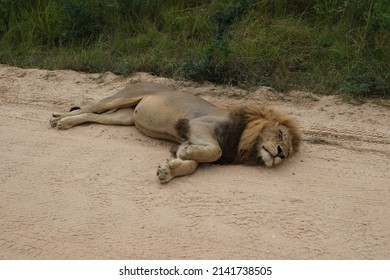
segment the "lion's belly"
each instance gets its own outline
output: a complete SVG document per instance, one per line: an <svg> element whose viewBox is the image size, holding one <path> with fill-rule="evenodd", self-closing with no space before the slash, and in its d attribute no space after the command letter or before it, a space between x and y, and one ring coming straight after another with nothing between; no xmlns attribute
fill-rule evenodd
<svg viewBox="0 0 390 280"><path fill-rule="evenodd" d="M187 94L166 94L160 95L148 96L141 100L139 104L136 107L134 113L134 123L138 130L144 134L150 137L169 140L181 143L181 142L186 141L179 136L176 130L176 126L179 119L190 119L201 116L206 114L215 108L215 106L195 96Z"/></svg>

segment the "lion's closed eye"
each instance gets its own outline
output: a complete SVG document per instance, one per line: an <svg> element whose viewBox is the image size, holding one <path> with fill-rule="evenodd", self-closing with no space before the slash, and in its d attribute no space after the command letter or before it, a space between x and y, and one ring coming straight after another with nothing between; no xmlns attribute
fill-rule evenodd
<svg viewBox="0 0 390 280"><path fill-rule="evenodd" d="M283 140L284 142L285 136L282 130L279 129L279 138L282 142Z"/></svg>

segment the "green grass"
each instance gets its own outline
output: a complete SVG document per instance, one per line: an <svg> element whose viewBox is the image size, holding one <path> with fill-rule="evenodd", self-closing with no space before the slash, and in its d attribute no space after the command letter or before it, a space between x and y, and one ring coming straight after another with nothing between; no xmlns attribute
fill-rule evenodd
<svg viewBox="0 0 390 280"><path fill-rule="evenodd" d="M0 62L22 67L37 67L51 69L71 69L89 72L111 71L118 74L126 75L138 71L144 71L164 76L233 84L248 88L260 85L267 85L283 91L294 89L308 90L326 94L340 92L357 96L390 96L390 4L385 0L302 0L298 1L278 0L273 1L265 0L252 1L248 0L213 1L197 0L87 0L83 1L69 0L0 0Z"/></svg>

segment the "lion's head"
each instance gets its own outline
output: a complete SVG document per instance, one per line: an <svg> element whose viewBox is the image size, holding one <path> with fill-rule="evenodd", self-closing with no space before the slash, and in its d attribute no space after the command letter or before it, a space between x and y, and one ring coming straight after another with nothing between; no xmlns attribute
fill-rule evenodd
<svg viewBox="0 0 390 280"><path fill-rule="evenodd" d="M297 151L293 147L292 139L293 138L289 130L286 126L282 125L278 125L276 126L269 126L264 128L260 136L257 146L258 157L259 161L263 161L266 166L270 167L281 163L293 153Z"/></svg>
<svg viewBox="0 0 390 280"><path fill-rule="evenodd" d="M237 162L260 164L262 163L269 167L279 164L292 155L298 152L301 142L301 136L297 125L294 120L287 116L278 113L271 109L262 106L254 105L240 107L235 110L235 114L245 125L241 135L238 147Z"/></svg>

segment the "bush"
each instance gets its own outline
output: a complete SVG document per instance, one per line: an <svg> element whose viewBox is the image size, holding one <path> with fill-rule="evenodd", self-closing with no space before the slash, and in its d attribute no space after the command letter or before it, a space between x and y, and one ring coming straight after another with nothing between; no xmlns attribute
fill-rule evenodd
<svg viewBox="0 0 390 280"><path fill-rule="evenodd" d="M321 93L342 92L365 96L378 95L389 95L390 79L390 2L386 0L261 0L257 1L243 0L164 0L0 0L0 63L7 63L27 67L68 68L87 71L112 71L123 75L136 71L146 71L166 76L235 84L245 87L265 85L281 90L299 89L316 91Z"/></svg>

